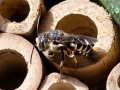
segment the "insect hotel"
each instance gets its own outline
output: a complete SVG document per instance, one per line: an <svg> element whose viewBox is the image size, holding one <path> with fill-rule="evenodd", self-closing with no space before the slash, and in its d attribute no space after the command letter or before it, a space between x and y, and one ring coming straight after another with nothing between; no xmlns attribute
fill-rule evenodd
<svg viewBox="0 0 120 90"><path fill-rule="evenodd" d="M66 89L73 90L120 90L119 74L120 76L119 66L120 68L119 61L120 60L119 53L120 55L119 28L118 19L120 19L119 14L120 12L117 8L119 7L119 2L115 5L114 1L110 2L110 0L102 2L102 0L98 0L98 2L95 0L60 0L51 2L46 0L0 0L0 89L13 90L68 90ZM114 11L115 14L112 14L109 8ZM114 6L112 9L110 5ZM105 4L109 1L108 5ZM116 8L118 11L116 14Z"/></svg>

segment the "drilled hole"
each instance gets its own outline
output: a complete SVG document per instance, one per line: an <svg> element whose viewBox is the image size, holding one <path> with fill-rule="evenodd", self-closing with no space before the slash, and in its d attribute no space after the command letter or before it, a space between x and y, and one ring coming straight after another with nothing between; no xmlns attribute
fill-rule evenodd
<svg viewBox="0 0 120 90"><path fill-rule="evenodd" d="M53 83L49 88L48 90L76 90L76 88L72 85L68 83L60 82L56 82L58 83Z"/></svg>
<svg viewBox="0 0 120 90"><path fill-rule="evenodd" d="M98 33L97 28L94 22L87 16L86 16L79 14L72 14L68 15L62 18L57 24L55 29L59 29L64 31L68 33L76 34L89 36L94 37L96 38Z"/></svg>
<svg viewBox="0 0 120 90"><path fill-rule="evenodd" d="M13 21L18 22L23 22L21 21L25 20L29 13L30 9L28 2L25 0L3 0L0 4L0 13L2 16L3 17L11 21L11 22L15 22Z"/></svg>
<svg viewBox="0 0 120 90"><path fill-rule="evenodd" d="M57 24L55 29L58 30L62 30L67 33L69 34L70 33L78 35L90 36L91 37L97 38L98 32L97 28L94 22L87 16L80 14L70 14L66 16L65 15L62 19L61 18ZM92 56L94 56L93 54L89 56L91 57L84 57L86 56L81 54L79 55L74 55L76 56L77 64L76 66L77 68L84 67L94 64L96 59ZM69 68L74 67L75 69L75 62L74 58L69 57L65 51L64 64L63 66L66 67L71 67ZM60 65L60 62L62 59L61 53L55 53L54 58L53 56L53 61Z"/></svg>
<svg viewBox="0 0 120 90"><path fill-rule="evenodd" d="M27 72L27 65L24 59L21 54L20 54L17 52L13 50L7 49L3 49L5 50L1 50L0 53L0 68L1 66L0 71L0 88L3 89L8 90L12 90L19 87L22 83L26 76Z"/></svg>

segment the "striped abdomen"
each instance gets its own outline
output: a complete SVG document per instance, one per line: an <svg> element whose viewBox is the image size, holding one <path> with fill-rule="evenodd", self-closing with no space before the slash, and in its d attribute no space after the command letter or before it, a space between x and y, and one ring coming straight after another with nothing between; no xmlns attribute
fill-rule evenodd
<svg viewBox="0 0 120 90"><path fill-rule="evenodd" d="M73 43L69 43L68 45L67 43L67 47L73 51L75 51L77 53L85 55L87 58L88 56L88 55L92 50L92 45L88 45L80 44Z"/></svg>

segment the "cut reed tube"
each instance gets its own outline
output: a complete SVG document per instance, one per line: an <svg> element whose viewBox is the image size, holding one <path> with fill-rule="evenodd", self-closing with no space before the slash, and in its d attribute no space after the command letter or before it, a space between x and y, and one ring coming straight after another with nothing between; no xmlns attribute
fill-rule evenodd
<svg viewBox="0 0 120 90"><path fill-rule="evenodd" d="M51 75L46 76L45 80L43 81L41 85L39 90L88 90L88 87L77 79L69 76L64 75L64 80L58 81L58 79L60 76L60 74L54 72L54 73L49 74Z"/></svg>
<svg viewBox="0 0 120 90"><path fill-rule="evenodd" d="M15 1L11 0L1 0L0 3L0 31L3 32L18 34L23 36L27 38L30 38L35 33L33 33L36 26L37 21L38 17L42 15L44 12L45 14L46 9L44 5L44 2L41 0L14 0Z"/></svg>
<svg viewBox="0 0 120 90"><path fill-rule="evenodd" d="M120 27L120 1L118 0L90 0L93 1L102 6L110 13L116 24Z"/></svg>
<svg viewBox="0 0 120 90"><path fill-rule="evenodd" d="M112 70L109 75L107 79L106 88L106 90L120 90L120 63L118 63Z"/></svg>
<svg viewBox="0 0 120 90"><path fill-rule="evenodd" d="M84 55L76 55L77 61L77 70L75 70L74 62L73 58L70 58L66 53L65 55L65 59L63 67L63 73L66 75L68 75L76 77L77 78L87 85L92 88L93 86L97 88L105 85L107 78L107 77L111 70L119 61L120 46L119 48L120 43L118 37L118 32L114 27L111 17L106 11L103 7L101 7L98 5L89 1L81 0L67 0L69 1L64 1L54 6L45 14L40 23L39 30L39 34L43 32L45 32L56 29L58 30L62 30L67 33L77 34L82 35L90 36L98 39L98 42L94 45L93 50L94 53L92 57L93 57L93 60L90 59L85 57ZM52 69L58 71L60 70L59 66L62 59L61 57L61 53L56 53L54 57L52 58L49 57L48 52L47 50L45 53L44 51L45 56L48 58L48 62L50 62ZM76 72L76 76L75 76L75 72Z"/></svg>
<svg viewBox="0 0 120 90"><path fill-rule="evenodd" d="M42 64L41 59L36 49L34 47L32 58L32 62L30 63L31 54L33 46L32 44L22 37L17 35L5 33L1 34L0 35L0 68L0 89L11 90L15 89L16 90L37 90L38 87L41 82L42 77L43 73L43 68Z"/></svg>

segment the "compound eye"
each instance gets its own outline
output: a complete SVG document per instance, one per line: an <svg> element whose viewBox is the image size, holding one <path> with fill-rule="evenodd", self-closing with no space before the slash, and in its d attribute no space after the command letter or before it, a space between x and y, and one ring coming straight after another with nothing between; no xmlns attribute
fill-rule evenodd
<svg viewBox="0 0 120 90"><path fill-rule="evenodd" d="M37 37L36 40L36 44L37 48L41 51L44 51L48 48L47 43L47 39L43 36L45 35L41 35Z"/></svg>
<svg viewBox="0 0 120 90"><path fill-rule="evenodd" d="M39 44L39 50L41 51L45 51L45 43L42 39Z"/></svg>

